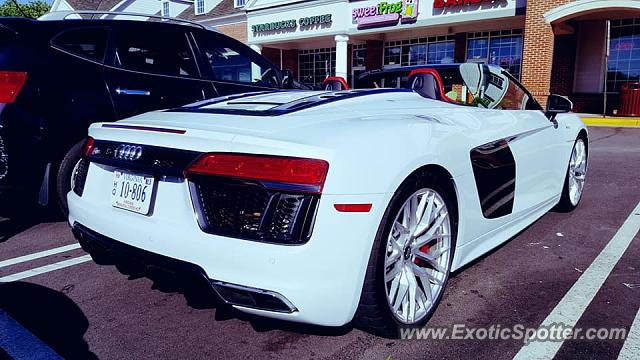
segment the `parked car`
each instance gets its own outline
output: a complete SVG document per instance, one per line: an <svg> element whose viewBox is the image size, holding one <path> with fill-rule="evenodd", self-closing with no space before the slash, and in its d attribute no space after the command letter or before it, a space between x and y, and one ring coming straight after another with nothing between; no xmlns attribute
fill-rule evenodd
<svg viewBox="0 0 640 360"><path fill-rule="evenodd" d="M199 26L161 21L81 20L39 21L21 18L0 18L0 192L3 205L12 207L39 202L44 205L57 202L66 211L66 194L70 189L71 172L80 157L80 149L90 123L113 121L157 109L169 108L223 95L278 89L283 86L282 74L276 67L245 45L224 35Z"/></svg>
<svg viewBox="0 0 640 360"><path fill-rule="evenodd" d="M400 326L423 326L436 309L451 273L519 233L554 207L569 212L580 202L587 169L587 129L578 116L570 114L571 102L554 94L545 112L523 86L503 69L487 65L461 64L456 66L462 84L451 84L458 100L445 96L438 68L414 70L408 82L412 88L327 91L305 91L239 95L209 100L172 110L152 112L115 123L92 124L74 179L73 191L69 193L70 224L82 247L100 263L144 274L147 269L168 269L179 276L197 275L227 303L244 312L278 319L336 327L354 320L361 326L383 336L396 336Z"/></svg>

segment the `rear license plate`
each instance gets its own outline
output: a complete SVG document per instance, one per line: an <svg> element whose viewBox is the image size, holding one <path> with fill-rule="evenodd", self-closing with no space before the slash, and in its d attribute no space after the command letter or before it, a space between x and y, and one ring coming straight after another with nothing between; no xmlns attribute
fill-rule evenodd
<svg viewBox="0 0 640 360"><path fill-rule="evenodd" d="M114 171L114 175L112 191L112 206L145 215L149 214L149 210L153 195L155 178L151 176L131 173L124 171Z"/></svg>

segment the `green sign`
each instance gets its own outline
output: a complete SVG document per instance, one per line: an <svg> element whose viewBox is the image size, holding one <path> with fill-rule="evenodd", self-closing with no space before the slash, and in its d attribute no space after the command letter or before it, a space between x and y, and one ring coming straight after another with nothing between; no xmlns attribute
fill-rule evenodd
<svg viewBox="0 0 640 360"><path fill-rule="evenodd" d="M286 29L296 28L297 24L296 20L286 20L282 21L261 24L253 25L251 27L253 32L257 33L260 32L265 32Z"/></svg>
<svg viewBox="0 0 640 360"><path fill-rule="evenodd" d="M332 14L326 14L317 16L303 17L297 20L295 19L266 23L253 25L251 27L252 32L257 33L268 32L272 31L293 29L297 28L299 23L300 27L309 27L314 25L327 24L332 22Z"/></svg>
<svg viewBox="0 0 640 360"><path fill-rule="evenodd" d="M322 24L331 23L332 21L332 15L330 14L325 14L325 15L306 17L305 17L299 19L300 26L310 26L318 24Z"/></svg>

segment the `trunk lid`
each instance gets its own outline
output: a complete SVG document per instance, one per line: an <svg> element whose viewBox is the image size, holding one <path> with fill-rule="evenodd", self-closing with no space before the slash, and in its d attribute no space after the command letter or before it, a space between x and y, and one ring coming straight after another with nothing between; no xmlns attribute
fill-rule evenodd
<svg viewBox="0 0 640 360"><path fill-rule="evenodd" d="M457 106L442 102L425 99L413 92L393 89L380 89L378 90L329 92L315 91L297 91L275 92L249 95L245 94L222 98L207 100L180 108L143 114L117 123L122 124L165 127L185 130L190 134L201 132L208 132L238 136L253 136L275 138L289 138L302 135L318 128L345 121L352 125L385 119L398 119L442 107Z"/></svg>

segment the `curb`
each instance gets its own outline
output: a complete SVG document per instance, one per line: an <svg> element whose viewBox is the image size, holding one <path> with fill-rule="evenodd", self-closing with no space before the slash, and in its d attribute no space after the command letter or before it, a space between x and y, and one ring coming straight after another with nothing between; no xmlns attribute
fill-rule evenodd
<svg viewBox="0 0 640 360"><path fill-rule="evenodd" d="M582 121L589 126L617 127L640 128L640 118L621 118L609 117L605 118L601 117L581 117Z"/></svg>
<svg viewBox="0 0 640 360"><path fill-rule="evenodd" d="M10 359L21 360L35 359L50 360L63 360L60 356L46 344L26 329L4 311L0 309L0 355L3 352L10 356Z"/></svg>

